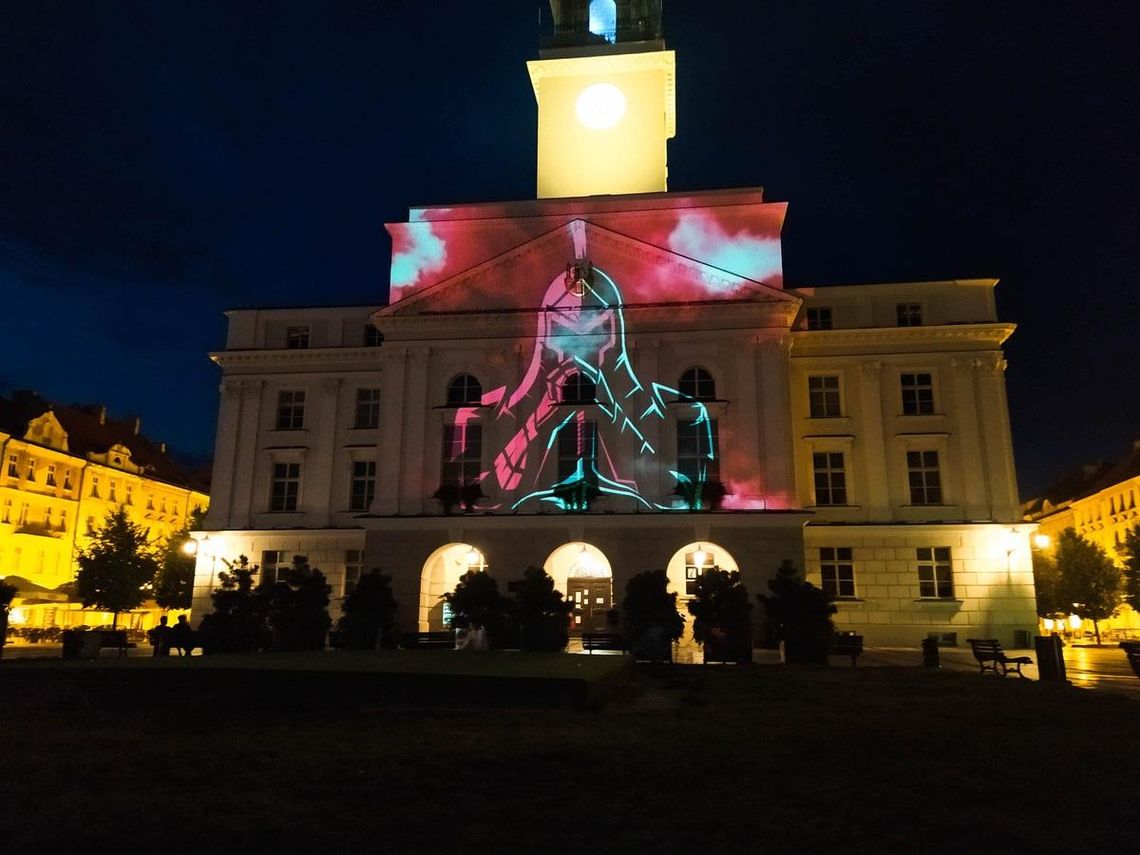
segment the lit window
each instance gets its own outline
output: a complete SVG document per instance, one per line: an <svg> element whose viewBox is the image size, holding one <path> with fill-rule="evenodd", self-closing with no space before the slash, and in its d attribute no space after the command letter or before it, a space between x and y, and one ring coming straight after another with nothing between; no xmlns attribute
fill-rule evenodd
<svg viewBox="0 0 1140 855"><path fill-rule="evenodd" d="M27 481L35 481L35 460L29 459L27 464L26 477Z"/></svg>
<svg viewBox="0 0 1140 855"><path fill-rule="evenodd" d="M50 463L47 467L47 472L45 481L45 485L53 487L57 486L56 475L56 466Z"/></svg>
<svg viewBox="0 0 1140 855"><path fill-rule="evenodd" d="M812 308L808 308L806 312L808 330L828 330L832 329L832 311L830 307L816 307Z"/></svg>
<svg viewBox="0 0 1140 855"><path fill-rule="evenodd" d="M29 506L27 503L23 503L19 513L18 524L22 526L27 523L29 512Z"/></svg>
<svg viewBox="0 0 1140 855"><path fill-rule="evenodd" d="M854 567L852 557L852 547L825 547L820 549L822 589L831 599L855 598Z"/></svg>
<svg viewBox="0 0 1140 855"><path fill-rule="evenodd" d="M469 405L477 405L481 403L482 395L482 388L480 382L470 374L460 374L451 381L447 390L447 404L452 406Z"/></svg>
<svg viewBox="0 0 1140 855"><path fill-rule="evenodd" d="M8 456L8 462L7 473L9 477L18 478L19 476L18 461L18 456L14 454Z"/></svg>
<svg viewBox="0 0 1140 855"><path fill-rule="evenodd" d="M53 512L51 506L45 508L44 515L44 526L49 529L52 527L53 519L52 521Z"/></svg>
<svg viewBox="0 0 1140 855"><path fill-rule="evenodd" d="M86 520L86 534L90 536L94 534L96 530L96 525L94 516L89 516Z"/></svg>
<svg viewBox="0 0 1140 855"><path fill-rule="evenodd" d="M938 505L942 503L938 455L938 451L908 451L906 455L907 461L910 500L912 505Z"/></svg>
<svg viewBox="0 0 1140 855"><path fill-rule="evenodd" d="M91 497L96 498L100 498L100 480L98 476L93 476L91 480Z"/></svg>
<svg viewBox="0 0 1140 855"><path fill-rule="evenodd" d="M922 313L920 304L910 303L901 303L896 305L897 321L897 326L902 327L922 326Z"/></svg>
<svg viewBox="0 0 1140 855"><path fill-rule="evenodd" d="M679 383L679 391L682 397L698 400L715 400L716 396L715 382L711 374L703 368L696 367L688 370L681 376Z"/></svg>
<svg viewBox="0 0 1140 855"><path fill-rule="evenodd" d="M710 570L719 569L715 563L713 555L706 548L700 547L693 552L685 553L685 596L696 596L699 577Z"/></svg>
<svg viewBox="0 0 1140 855"><path fill-rule="evenodd" d="M950 547L916 548L920 598L939 599L954 598L954 591Z"/></svg>
<svg viewBox="0 0 1140 855"><path fill-rule="evenodd" d="M933 414L935 410L932 377L931 373L905 373L900 375L902 406L902 412L906 415L918 415Z"/></svg>
<svg viewBox="0 0 1140 855"><path fill-rule="evenodd" d="M354 590L359 580L363 570L364 555L363 550L346 550L345 555L345 575L343 595L347 596Z"/></svg>
<svg viewBox="0 0 1140 855"><path fill-rule="evenodd" d="M310 326L288 326L286 332L286 349L308 349L310 346Z"/></svg>
<svg viewBox="0 0 1140 855"><path fill-rule="evenodd" d="M444 425L441 476L441 483L445 485L465 485L478 483L482 470L482 455L481 450L482 428L479 424Z"/></svg>
<svg viewBox="0 0 1140 855"><path fill-rule="evenodd" d="M356 395L354 429L374 429L379 426L380 408L380 389L358 389Z"/></svg>
<svg viewBox="0 0 1140 855"><path fill-rule="evenodd" d="M274 463L273 468L270 508L270 512L293 512L297 511L300 484L301 468L300 463Z"/></svg>
<svg viewBox="0 0 1140 855"><path fill-rule="evenodd" d="M60 515L60 519L58 527L59 531L67 531L67 509L62 509Z"/></svg>
<svg viewBox="0 0 1140 855"><path fill-rule="evenodd" d="M1 521L6 524L9 524L11 520L11 512L13 504L12 499L6 499L4 503L3 516Z"/></svg>
<svg viewBox="0 0 1140 855"><path fill-rule="evenodd" d="M133 506L133 485L127 484L125 487L126 494L125 497L125 504L129 506Z"/></svg>
<svg viewBox="0 0 1140 855"><path fill-rule="evenodd" d="M566 377L563 383L561 391L561 399L563 403L594 403L596 399L596 386L594 382L579 372L575 372Z"/></svg>
<svg viewBox="0 0 1140 855"><path fill-rule="evenodd" d="M109 484L109 501L113 502L117 502L117 483L113 478Z"/></svg>
<svg viewBox="0 0 1140 855"><path fill-rule="evenodd" d="M677 422L677 471L694 483L698 483L719 480L719 450L718 421L714 419L705 420L686 420Z"/></svg>
<svg viewBox="0 0 1140 855"><path fill-rule="evenodd" d="M819 376L808 378L810 418L835 418L841 416L840 384L838 376Z"/></svg>
<svg viewBox="0 0 1140 855"><path fill-rule="evenodd" d="M285 390L278 393L276 430L299 430L304 428L305 396L305 391Z"/></svg>
<svg viewBox="0 0 1140 855"><path fill-rule="evenodd" d="M559 482L572 477L579 471L579 461L582 461L581 472L583 476L594 472L597 449L597 425L595 421L576 420L562 427L558 435L558 462L557 477Z"/></svg>
<svg viewBox="0 0 1140 855"><path fill-rule="evenodd" d="M815 505L820 506L839 506L847 504L844 456L843 452L818 452L813 454L813 464L815 495Z"/></svg>
<svg viewBox="0 0 1140 855"><path fill-rule="evenodd" d="M65 469L64 474L63 489L69 491L72 489L72 473L70 469Z"/></svg>
<svg viewBox="0 0 1140 855"><path fill-rule="evenodd" d="M352 472L350 502L350 510L357 511L367 511L372 505L375 495L376 465L375 461L355 461L352 465Z"/></svg>
<svg viewBox="0 0 1140 855"><path fill-rule="evenodd" d="M279 572L291 566L286 551L270 550L263 551L260 571L262 584L274 584L278 579Z"/></svg>

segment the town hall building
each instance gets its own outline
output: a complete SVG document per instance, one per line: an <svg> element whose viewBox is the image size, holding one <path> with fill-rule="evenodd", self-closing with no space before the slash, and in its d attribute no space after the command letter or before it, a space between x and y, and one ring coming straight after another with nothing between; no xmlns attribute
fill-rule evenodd
<svg viewBox="0 0 1140 855"><path fill-rule="evenodd" d="M1029 543L1033 525L1021 522L1005 393L1003 344L1015 327L996 318L993 279L807 288L785 285L780 237L787 203L767 201L760 187L683 194L667 192L667 144L675 129L675 57L662 40L660 0L553 0L554 33L528 68L538 106L537 199L413 208L407 221L387 225L393 244L390 299L384 306L231 310L225 349L211 355L223 373L211 504L198 555L194 614L200 619L227 563L244 554L268 577L298 554L327 575L337 599L373 566L391 575L404 630L442 630L446 617L441 599L469 569L486 569L504 585L532 565L544 568L574 604L573 631L603 630L630 577L663 567L683 604L699 574L712 567L739 571L751 594L762 593L786 558L837 599L839 628L863 633L868 644L917 646L929 634L950 645L978 635L1025 647L1036 624Z"/></svg>

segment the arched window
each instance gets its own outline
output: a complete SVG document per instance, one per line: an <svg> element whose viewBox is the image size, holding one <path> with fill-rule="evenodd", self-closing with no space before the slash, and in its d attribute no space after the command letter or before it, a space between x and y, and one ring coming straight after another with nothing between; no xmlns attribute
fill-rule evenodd
<svg viewBox="0 0 1140 855"><path fill-rule="evenodd" d="M596 384L581 373L573 373L566 378L562 387L562 403L594 403L596 399Z"/></svg>
<svg viewBox="0 0 1140 855"><path fill-rule="evenodd" d="M473 376L469 374L460 374L450 382L447 392L447 405L477 405L481 403L482 389L480 382Z"/></svg>
<svg viewBox="0 0 1140 855"><path fill-rule="evenodd" d="M680 393L684 397L696 400L716 400L715 382L711 374L705 369L698 367L694 367L683 373L678 384Z"/></svg>

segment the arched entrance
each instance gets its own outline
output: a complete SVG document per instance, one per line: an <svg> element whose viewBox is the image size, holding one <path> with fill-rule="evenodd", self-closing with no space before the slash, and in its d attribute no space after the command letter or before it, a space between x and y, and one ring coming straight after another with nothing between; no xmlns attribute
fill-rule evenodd
<svg viewBox="0 0 1140 855"><path fill-rule="evenodd" d="M455 589L461 576L472 570L488 570L485 557L481 551L468 543L452 543L435 550L424 563L421 575L419 613L418 619L419 631L442 631L448 628L442 596Z"/></svg>
<svg viewBox="0 0 1140 855"><path fill-rule="evenodd" d="M732 555L716 544L706 541L689 543L673 554L666 568L669 581L669 590L677 593L680 602L693 596L695 580L705 571L711 569L719 569L733 572L739 569Z"/></svg>
<svg viewBox="0 0 1140 855"><path fill-rule="evenodd" d="M607 616L613 605L612 569L608 560L600 550L584 542L567 543L553 551L544 564L544 570L553 578L556 590L564 592L567 600L574 604L570 629L571 635L579 635L584 632L605 632L608 628Z"/></svg>

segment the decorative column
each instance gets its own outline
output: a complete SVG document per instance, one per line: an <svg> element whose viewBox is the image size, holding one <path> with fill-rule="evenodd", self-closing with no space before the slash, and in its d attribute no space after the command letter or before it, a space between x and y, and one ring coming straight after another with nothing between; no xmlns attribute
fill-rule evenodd
<svg viewBox="0 0 1140 855"><path fill-rule="evenodd" d="M258 497L252 492L256 481L259 438L262 430L261 423L262 395L265 385L263 381L251 380L240 383L240 398L238 422L238 431L235 442L236 448L236 461L233 470L232 499L233 503L230 516L231 527L238 529L252 528L252 515L265 509L264 505L269 496L261 497L263 504L255 507Z"/></svg>
<svg viewBox="0 0 1140 855"><path fill-rule="evenodd" d="M961 486L964 494L961 503L966 519L985 519L991 515L991 505L989 465L983 450L986 442L979 416L975 386L976 360L968 357L955 357L950 360L953 388L955 437L959 458L954 465L962 475Z"/></svg>
<svg viewBox="0 0 1140 855"><path fill-rule="evenodd" d="M383 349L383 373L384 381L381 393L381 424L377 482L375 499L370 510L372 514L393 515L399 510L399 496L403 442L404 392L408 353L407 348L387 347Z"/></svg>
<svg viewBox="0 0 1140 855"><path fill-rule="evenodd" d="M762 420L761 457L768 480L766 491L794 502L795 490L791 420L787 415L791 410L790 383L790 357L792 338L789 332L781 331L775 338L760 337L756 357L759 362L759 399L761 412L770 412L779 416Z"/></svg>
<svg viewBox="0 0 1140 855"><path fill-rule="evenodd" d="M336 481L334 469L348 464L336 456L335 442L338 431L338 413L339 391L343 381L339 378L329 377L319 381L320 395L317 420L309 435L316 438L307 461L309 487L306 491L305 510L313 525L330 526L332 510L347 507L348 496L332 496L332 486Z"/></svg>
<svg viewBox="0 0 1140 855"><path fill-rule="evenodd" d="M867 509L867 520L872 521L886 521L892 519L890 486L891 480L887 461L882 394L882 360L865 360L858 363L860 416L858 423L861 428L853 446L861 458L864 489L863 503Z"/></svg>
<svg viewBox="0 0 1140 855"><path fill-rule="evenodd" d="M985 459L987 464L988 483L992 484L992 516L998 521L1020 521L1020 516L1004 378L1007 363L1000 352L977 360L977 388Z"/></svg>
<svg viewBox="0 0 1140 855"><path fill-rule="evenodd" d="M242 390L240 382L232 378L224 378L219 386L220 402L213 467L211 496L208 511L207 527L213 529L226 529L232 526L231 517L234 499L235 471L240 430L240 409Z"/></svg>
<svg viewBox="0 0 1140 855"><path fill-rule="evenodd" d="M666 470L675 466L675 460L668 461L663 457L662 440L662 431L665 420L668 416L667 411L661 418L637 419L640 413L630 415L642 432L644 439L653 449L652 453L642 453L636 438L630 443L634 450L635 470L641 495L668 505L668 496L663 495L664 484L672 481L671 476L664 477ZM660 378L660 339L654 335L640 340L634 339L630 341L630 349L635 351L636 361L634 367L638 376L642 378Z"/></svg>
<svg viewBox="0 0 1140 855"><path fill-rule="evenodd" d="M401 458L402 464L398 502L399 512L403 514L420 514L424 512L426 498L435 492L435 485L428 489L424 473L425 445L437 446L438 439L426 435L428 400L432 390L428 388L429 368L431 349L427 347L410 348L405 373L404 400L403 412L404 420ZM436 395L443 394L437 390Z"/></svg>

